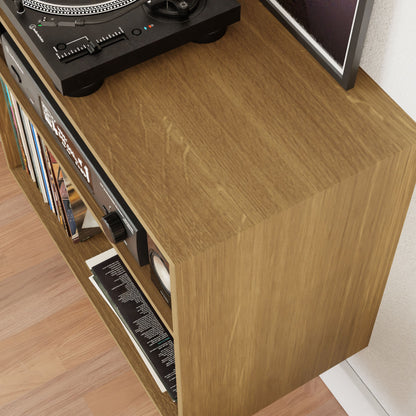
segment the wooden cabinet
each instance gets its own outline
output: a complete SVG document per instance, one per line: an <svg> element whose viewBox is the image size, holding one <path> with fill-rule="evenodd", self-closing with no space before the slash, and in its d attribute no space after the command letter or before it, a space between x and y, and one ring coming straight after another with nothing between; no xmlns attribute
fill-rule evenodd
<svg viewBox="0 0 416 416"><path fill-rule="evenodd" d="M171 265L172 305L171 310L150 281L149 266L139 267L122 242L116 248L175 339L178 404L159 391L122 329L90 284L85 259L111 246L102 234L76 246L69 241L20 167L5 103L1 103L0 130L9 167L31 201L67 261L163 416L248 416L368 345L371 333L416 178L416 124L361 70L354 90L344 91L258 2L242 1L242 21L232 26L221 40L207 45L189 44L108 78L98 92L83 98L62 97L2 12L0 18L58 104ZM69 175L73 169L4 66L0 61L0 73ZM97 218L102 213L81 180L73 174L75 185Z"/></svg>

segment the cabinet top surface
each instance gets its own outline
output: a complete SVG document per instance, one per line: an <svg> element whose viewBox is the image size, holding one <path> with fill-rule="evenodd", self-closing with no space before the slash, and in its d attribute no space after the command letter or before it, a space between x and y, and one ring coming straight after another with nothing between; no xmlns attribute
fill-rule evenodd
<svg viewBox="0 0 416 416"><path fill-rule="evenodd" d="M242 21L229 27L223 39L211 44L187 44L108 78L96 93L82 98L63 97L56 92L47 76L1 12L1 17L62 108L139 218L168 254L172 261L178 261L188 255L194 254L316 194L416 143L416 126L366 74L360 71L354 89L346 92L331 77L258 1L242 0Z"/></svg>

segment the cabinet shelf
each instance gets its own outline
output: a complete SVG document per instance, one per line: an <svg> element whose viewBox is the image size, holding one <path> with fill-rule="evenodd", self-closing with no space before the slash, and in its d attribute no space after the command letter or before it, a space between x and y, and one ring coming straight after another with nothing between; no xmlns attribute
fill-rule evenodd
<svg viewBox="0 0 416 416"><path fill-rule="evenodd" d="M148 371L124 330L121 326L118 319L92 285L89 279L91 272L84 261L109 249L111 245L102 233L86 241L74 244L66 234L62 226L46 204L42 200L40 193L26 172L20 168L11 169L13 175L59 249L72 271L87 294L95 308L118 344L137 376L152 399L163 415L174 416L178 414L177 407L168 394L161 392Z"/></svg>
<svg viewBox="0 0 416 416"><path fill-rule="evenodd" d="M2 143L10 170L25 195L36 212L75 276L85 291L90 300L127 359L134 372L157 407L163 415L174 416L178 414L177 405L171 399L168 393L161 393L157 385L122 327L118 319L92 285L89 279L91 272L85 263L86 260L109 249L113 246L102 233L82 242L74 243L67 235L64 228L50 208L43 200L39 190L28 174L19 164L10 120L6 111L6 105L1 95L2 113L0 119ZM95 202L87 193L84 186L75 173L55 142L30 104L6 69L4 64L0 59L0 68L3 79L11 89L49 148L65 171L71 173L77 188L84 200L89 202L88 207L97 217L99 210ZM159 294L150 280L150 271L149 266L140 267L122 243L115 246L123 260L134 264L129 269L146 295L157 300L151 302L153 306L171 333L173 333L171 311L164 300L159 299Z"/></svg>
<svg viewBox="0 0 416 416"><path fill-rule="evenodd" d="M174 338L178 394L178 405L157 388L118 322L89 281L85 259L112 247L102 234L82 244L72 244L23 170L18 168L19 160L5 106L1 100L0 130L9 166L77 277L163 416L249 416L367 346L416 180L416 124L361 70L354 89L346 92L313 60L259 2L241 0L243 18L218 42L207 45L189 44L110 77L98 91L81 99L58 95L48 75L0 9L0 22L12 36L56 102L169 263L172 286L172 309L168 306L151 281L148 267L140 267L121 242L116 249ZM57 159L97 219L102 212L0 59L0 71Z"/></svg>
<svg viewBox="0 0 416 416"><path fill-rule="evenodd" d="M18 86L13 78L9 73L7 67L4 62L0 60L0 71L5 81L12 90L20 104L33 123L50 150L59 163L63 168L65 172L69 172L75 187L90 210L94 215L98 222L103 213L78 176L73 170L73 167L63 155L60 147L52 137L40 118ZM149 266L140 267L122 242L114 246L148 299L172 335L173 335L172 315L171 310L151 281ZM12 143L10 150L6 152L6 157L10 158L12 154L17 158L16 152L12 151L14 143ZM16 165L16 158L15 162L9 161L10 166ZM9 125L8 119L4 122ZM8 145L7 140L5 145Z"/></svg>

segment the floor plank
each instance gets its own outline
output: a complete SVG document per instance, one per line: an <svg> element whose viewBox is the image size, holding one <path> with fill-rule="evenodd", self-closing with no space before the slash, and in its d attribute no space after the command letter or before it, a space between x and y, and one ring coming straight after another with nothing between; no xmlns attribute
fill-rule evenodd
<svg viewBox="0 0 416 416"><path fill-rule="evenodd" d="M0 152L0 416L159 416L157 411L75 279L44 228L7 170L2 149ZM259 412L254 416L345 416L346 414L318 377Z"/></svg>
<svg viewBox="0 0 416 416"><path fill-rule="evenodd" d="M93 415L108 416L160 416L153 404L148 398L147 395L137 382L137 380L131 371L126 371L119 376L108 383L89 392L85 395L85 399ZM114 399L110 403L101 399L109 396Z"/></svg>
<svg viewBox="0 0 416 416"><path fill-rule="evenodd" d="M319 377L317 377L309 382L290 393L271 405L252 416L345 416L347 415Z"/></svg>
<svg viewBox="0 0 416 416"><path fill-rule="evenodd" d="M25 269L18 273L12 274L7 278L0 280L0 314L1 318L0 335L0 341L28 328L77 300L86 297L80 285L74 284L73 275L59 253L54 252L54 254L35 265Z"/></svg>
<svg viewBox="0 0 416 416"><path fill-rule="evenodd" d="M36 216L35 212L31 212L18 218L12 218L11 221L1 227L0 232L2 236L0 240L0 281L7 276L13 275L29 268L35 266L51 257L51 253L56 253L56 246L46 233L47 238L44 238L45 233L45 229ZM0 217L3 217L3 208L0 212Z"/></svg>

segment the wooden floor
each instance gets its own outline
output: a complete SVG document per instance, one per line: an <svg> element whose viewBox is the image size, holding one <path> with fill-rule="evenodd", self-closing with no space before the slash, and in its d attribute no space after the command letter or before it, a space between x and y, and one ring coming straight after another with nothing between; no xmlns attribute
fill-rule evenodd
<svg viewBox="0 0 416 416"><path fill-rule="evenodd" d="M41 223L6 168L3 152L0 145L0 416L155 416L159 414L139 383L81 288L78 284ZM318 377L255 415L258 416L345 416L346 414Z"/></svg>

